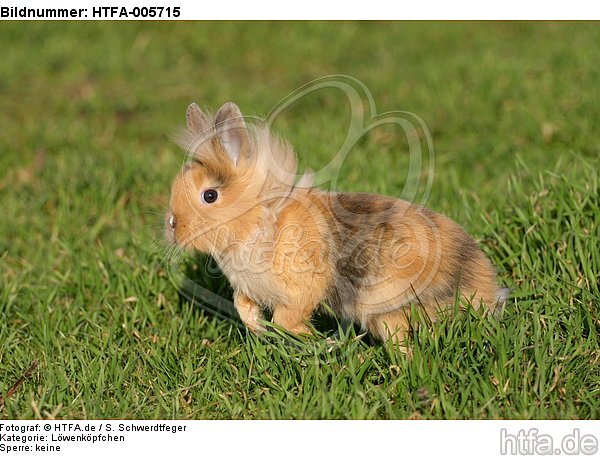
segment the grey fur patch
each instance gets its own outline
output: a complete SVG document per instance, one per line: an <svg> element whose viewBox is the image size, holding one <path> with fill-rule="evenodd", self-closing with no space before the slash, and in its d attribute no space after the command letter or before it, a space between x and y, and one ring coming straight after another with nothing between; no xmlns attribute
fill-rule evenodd
<svg viewBox="0 0 600 456"><path fill-rule="evenodd" d="M345 194L330 194L330 209L332 213L332 241L336 244L335 251L339 253L335 263L334 283L330 291L328 300L332 308L339 314L343 315L354 307L364 279L375 273L377 262L375 257L378 253L373 247L373 234L389 229L393 229L392 220L397 211L394 207L394 202L377 195L363 193Z"/></svg>

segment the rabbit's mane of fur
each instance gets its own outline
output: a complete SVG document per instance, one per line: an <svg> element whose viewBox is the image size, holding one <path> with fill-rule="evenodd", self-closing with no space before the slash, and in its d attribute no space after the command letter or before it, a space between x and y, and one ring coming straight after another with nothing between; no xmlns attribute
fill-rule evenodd
<svg viewBox="0 0 600 456"><path fill-rule="evenodd" d="M248 196L259 196L260 200L270 202L274 209L297 188L311 188L313 180L313 173L308 169L301 177L297 173L298 164L296 154L291 144L271 132L270 128L265 123L257 123L246 126L240 127L247 132L249 141L247 151L243 151L236 165L224 152L219 135L213 125L203 130L189 127L179 132L175 139L178 144L187 151L188 157L192 161L204 165L210 173L226 173L234 179L243 180L246 184L246 191ZM206 114L206 126L214 124L214 116Z"/></svg>

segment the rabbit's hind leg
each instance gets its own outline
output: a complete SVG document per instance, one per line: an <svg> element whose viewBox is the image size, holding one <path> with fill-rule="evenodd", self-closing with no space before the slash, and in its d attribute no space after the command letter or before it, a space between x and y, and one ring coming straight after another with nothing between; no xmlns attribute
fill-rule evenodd
<svg viewBox="0 0 600 456"><path fill-rule="evenodd" d="M378 339L385 343L391 339L393 345L399 350L410 355L410 351L406 345L406 341L410 326L410 322L406 311L402 310L392 312L378 315L371 315L367 321L367 329Z"/></svg>

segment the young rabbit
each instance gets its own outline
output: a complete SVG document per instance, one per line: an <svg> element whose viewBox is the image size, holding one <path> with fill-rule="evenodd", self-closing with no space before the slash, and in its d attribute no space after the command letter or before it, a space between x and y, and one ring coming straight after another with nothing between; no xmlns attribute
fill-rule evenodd
<svg viewBox="0 0 600 456"><path fill-rule="evenodd" d="M474 307L483 306L493 309L503 301L503 291L496 285L496 271L471 237L452 221L423 207L390 197L364 193L330 193L311 187L312 177L307 173L295 183L297 163L292 147L275 136L265 127L247 126L237 105L227 102L213 117L204 113L194 103L187 109L187 127L178 142L189 151L192 159L177 176L173 184L166 229L167 238L182 247L212 254L234 289L234 304L244 324L255 333L263 331L262 310L270 309L274 323L295 334L309 333L309 320L323 301L342 319L356 322L382 341L391 338L401 346L408 329L411 303L433 319L441 311L453 307L458 295L468 299Z"/></svg>

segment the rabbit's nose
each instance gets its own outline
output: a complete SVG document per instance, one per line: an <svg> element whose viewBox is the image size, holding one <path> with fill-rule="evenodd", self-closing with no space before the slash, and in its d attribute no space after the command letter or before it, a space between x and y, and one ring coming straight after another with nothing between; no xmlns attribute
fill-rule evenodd
<svg viewBox="0 0 600 456"><path fill-rule="evenodd" d="M174 214L171 213L168 218L168 224L171 229L172 230L174 231L176 227L176 220Z"/></svg>

